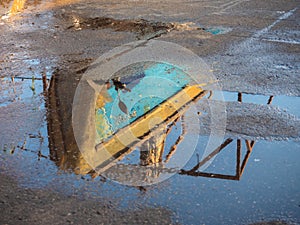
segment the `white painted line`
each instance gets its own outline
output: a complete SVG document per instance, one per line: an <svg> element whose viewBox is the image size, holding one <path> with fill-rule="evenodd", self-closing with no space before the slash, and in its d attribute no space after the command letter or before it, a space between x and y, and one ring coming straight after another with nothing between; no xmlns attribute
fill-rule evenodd
<svg viewBox="0 0 300 225"><path fill-rule="evenodd" d="M275 42L280 43L295 44L300 44L300 41L295 40L291 40L277 39L261 39L264 41Z"/></svg>
<svg viewBox="0 0 300 225"><path fill-rule="evenodd" d="M225 12L227 10L234 7L235 6L241 3L251 1L249 0L236 0L232 1L228 2L230 3L226 3L220 6L219 9L221 9L217 12L212 13L214 14L221 14Z"/></svg>
<svg viewBox="0 0 300 225"><path fill-rule="evenodd" d="M266 27L261 30L260 30L253 35L253 38L257 38L270 31L270 29L271 29L277 24L283 20L284 20L293 15L293 13L298 9L296 8L293 9L287 12L282 15L275 21L273 23Z"/></svg>

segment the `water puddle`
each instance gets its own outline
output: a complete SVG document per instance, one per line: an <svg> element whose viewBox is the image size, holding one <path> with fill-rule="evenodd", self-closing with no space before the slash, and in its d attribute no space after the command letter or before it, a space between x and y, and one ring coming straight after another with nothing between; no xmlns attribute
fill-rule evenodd
<svg viewBox="0 0 300 225"><path fill-rule="evenodd" d="M209 154L203 154L209 138L207 134L200 135L196 149L187 164L181 169L164 166L174 157L181 156L180 151L185 150L179 145L189 135L193 137L192 132L188 130L185 118L179 114L169 121L161 131L144 139L144 142L128 154L117 154L118 162L109 168L99 176L89 167L78 148L69 127L71 121L65 120L62 124L63 118L70 118L70 110L58 113L57 102L57 96L53 96L53 87L60 88L53 78L49 89L50 95L47 105L48 112L47 119L36 134L30 134L23 144L12 150L3 149L0 156L1 162L1 171L17 178L22 186L34 188L45 188L72 195L85 199L98 199L101 195L112 199L118 207L133 209L142 205L167 207L178 214L174 214L174 221L186 224L196 223L200 220L212 224L217 224L221 220L227 223L249 223L259 220L282 220L292 222L299 220L297 209L299 194L297 190L299 171L297 159L298 155L299 143L291 141L271 142L263 140L256 140L237 138L225 138L222 144L211 150ZM155 113L156 106L162 106L165 100L181 92L188 81L184 75L177 69L172 68L168 65L159 64L150 66L142 73L137 74L131 78L115 78L104 82L106 88L97 96L95 115L100 125L96 126L97 140L104 138L108 140L113 140L114 134L132 124L137 123L144 114ZM143 87L147 84L153 86L155 81L150 75L153 71L158 75L164 71L169 71L167 76L178 78L179 83L167 92L162 85L161 98L147 96L143 96ZM251 103L258 106L270 104L270 96L259 96L226 92L222 92L226 102ZM116 179L121 183L132 179L134 175L147 180L156 179L164 174L176 174L169 179L153 186L135 187L122 186L109 180ZM272 103L298 116L296 108L299 101L298 97L273 96ZM30 87L33 79L23 79L23 85L28 89L22 98L30 98L34 95ZM34 80L40 84L35 84L38 93L42 92L42 80ZM206 92L204 99L218 99ZM252 209L250 214L238 209ZM11 83L13 81L5 78L3 82ZM224 207L228 210L226 216L223 212ZM68 109L61 104L59 109ZM147 170L140 171L144 166ZM199 211L203 212L199 218ZM271 199L276 199L275 204Z"/></svg>
<svg viewBox="0 0 300 225"><path fill-rule="evenodd" d="M228 33L232 31L232 28L224 27L207 27L209 28L205 28L205 31L210 33L214 35L220 35Z"/></svg>
<svg viewBox="0 0 300 225"><path fill-rule="evenodd" d="M80 198L97 200L105 196L121 209L135 209L143 206L167 208L174 212L173 220L185 224L195 224L200 220L210 224L217 224L221 221L234 224L239 223L248 224L260 220L280 220L290 222L298 222L299 176L298 156L299 142L289 141L276 141L272 142L256 138L244 139L240 133L233 137L225 137L221 144L206 151L209 135L201 121L210 113L210 109L195 112L202 128L198 134L190 126L191 118L187 110L180 110L190 108L189 102L195 101L203 108L207 102L220 100L217 92L204 91L197 86L187 86L191 79L178 68L163 63L147 65L142 71L131 76L118 76L106 81L94 81L93 85L99 85L103 87L95 99L93 112L95 116L96 149L92 149L98 154L102 153L102 144L115 142L115 137L125 133L128 127L136 127L134 142L130 148L124 142L119 148L117 143L112 145L113 157L100 166L101 174L90 167L76 143L72 129L71 112L68 106L70 98L61 92L57 97L57 90L66 91L73 94L76 87L73 82L59 83L55 74L51 81L50 86L44 87L42 78L35 79L31 77L15 78L3 78L1 87L8 87L4 95L10 99L2 99L1 108L19 101L29 102L36 96L44 96L45 88L49 94L44 103L39 103L48 111L47 116L33 133L27 132L26 139L13 146L4 146L0 152L1 172L16 178L21 186L55 191ZM274 105L297 117L299 97L250 95L244 93L222 92L226 103L251 104L252 108ZM185 154L190 142L195 136L199 137L195 150L191 152L191 157L182 168L174 166ZM161 179L165 181L149 186L125 186L118 183L132 184L136 181L152 182ZM160 120L153 120L150 127L140 126L151 115L159 116ZM156 96L144 90L150 90L157 85ZM168 82L157 83L157 77L164 77ZM13 89L20 90L20 86L24 93L17 96ZM263 124L257 123L253 129L262 129ZM247 120L246 114L237 112L238 116ZM129 142L131 136L126 136L125 141ZM189 98L183 98L187 93L191 94ZM173 107L166 107L171 101ZM27 63L38 63L32 60ZM275 114L274 121L279 118ZM149 131L149 135L143 135ZM184 96L179 94L185 92Z"/></svg>
<svg viewBox="0 0 300 225"><path fill-rule="evenodd" d="M229 27L215 26L206 27L200 24L192 22L187 22L185 23L172 23L172 28L178 31L204 31L209 33L213 35L222 35L231 32L233 29Z"/></svg>

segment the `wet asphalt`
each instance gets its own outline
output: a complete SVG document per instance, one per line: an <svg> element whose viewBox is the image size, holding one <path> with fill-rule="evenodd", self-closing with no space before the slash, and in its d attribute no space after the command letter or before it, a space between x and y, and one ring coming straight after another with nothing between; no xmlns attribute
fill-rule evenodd
<svg viewBox="0 0 300 225"><path fill-rule="evenodd" d="M299 60L300 42L299 5L297 1L231 0L205 1L103 1L26 1L24 10L14 15L7 14L12 2L1 4L0 37L0 94L0 188L1 224L202 224L300 224L299 209L300 200L299 185L299 121L300 93ZM72 102L78 83L85 71L99 56L116 47L136 40L161 40L175 43L191 50L207 63L221 88L226 104L226 137L235 140L229 145L230 149L214 161L203 176L179 174L157 185L146 187L133 187L121 185L103 177L92 179L90 175L75 175L73 161L63 164L59 154L66 151L65 158L79 157L76 152L76 143L72 134L71 114ZM214 179L210 174L235 174L235 149L239 139L243 142L243 149L247 149L247 141L255 143L244 173L234 181L229 179ZM221 104L216 97L199 104L198 110L202 112L200 139L196 149L203 149L212 128L210 122L212 117L206 104ZM193 156L184 169L189 170L197 163L198 152ZM207 86L215 93L221 91ZM175 138L173 133L169 141Z"/></svg>

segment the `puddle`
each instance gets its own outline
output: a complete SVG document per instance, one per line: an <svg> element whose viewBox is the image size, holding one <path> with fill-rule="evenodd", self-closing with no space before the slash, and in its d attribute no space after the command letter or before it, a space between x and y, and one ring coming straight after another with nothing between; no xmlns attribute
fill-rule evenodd
<svg viewBox="0 0 300 225"><path fill-rule="evenodd" d="M189 136L194 139L194 134L189 128L185 116L179 115L165 123L165 127L155 135L151 135L140 145L127 154L115 156L120 159L98 177L81 155L71 129L71 112L68 107L69 100L74 94L76 86L73 82L67 83L59 83L59 75L53 76L49 89L49 97L46 105L47 119L42 121L35 133L29 133L25 139L13 148L4 148L0 153L0 171L17 179L20 185L27 188L44 189L75 196L84 200L99 200L104 197L110 199L118 209L135 209L144 206L169 208L173 213L173 221L184 224L196 224L200 221L210 224L217 224L221 221L226 224L248 224L261 220L280 220L296 224L300 219L298 214L299 186L299 142L289 141L271 141L225 137L223 143L205 154L205 149L209 139L208 133L200 133L198 144L184 168L168 167L168 161L182 156L181 152L185 150L182 144ZM131 77L116 77L103 83L105 88L97 98L95 116L102 121L96 128L98 143L102 140L113 140L114 135L131 124L137 123L143 116L152 113L168 99L181 92L190 80L180 69L166 64L149 64L143 72ZM29 78L2 79L3 85L11 89L4 96L12 96L12 101L31 101L34 96L43 95L43 80L34 80L36 91L35 95L30 87L33 81ZM266 105L270 100L270 96L253 95L223 92L225 102L236 102L241 99L244 104L250 103L257 106ZM298 97L274 96L271 103L297 116ZM164 177L165 173L174 175L163 182L149 186L130 187L116 183L110 179L117 180L122 183L133 179L134 175L141 179L148 180ZM150 95L145 96L145 85L154 86L157 82L157 77L151 77L151 73L157 76L166 76L177 83L162 83L160 97ZM25 92L19 95L21 99L16 99L13 90L18 84ZM68 91L66 95L57 96L57 90ZM7 107L9 100L3 98L1 107ZM218 100L216 91L209 100ZM110 124L114 124L113 129L104 130ZM202 97L208 101L210 92ZM169 88L166 93L164 84ZM27 62L35 64L35 60ZM127 118L122 120L119 116Z"/></svg>
<svg viewBox="0 0 300 225"><path fill-rule="evenodd" d="M217 26L205 27L200 24L192 22L188 22L184 23L172 23L172 28L178 31L204 31L209 33L213 35L220 35L228 33L232 31L232 28L228 27Z"/></svg>
<svg viewBox="0 0 300 225"><path fill-rule="evenodd" d="M246 158L247 150L245 142L241 141L241 165L245 165L243 174L236 174L237 158L237 140L234 140L218 153L212 164L203 172L181 173L164 182L153 186L136 188L124 186L99 177L92 179L88 176L77 176L60 170L50 161L44 158L38 159L36 155L28 152L17 151L12 155L4 155L8 153L1 153L1 171L9 174L19 180L20 184L25 187L38 188L65 193L85 200L92 199L100 201L103 197L107 197L120 209L134 209L147 206L152 207L162 207L167 208L173 212L173 221L185 224L196 224L200 221L210 224L217 224L221 221L227 224L249 224L261 220L281 220L293 224L299 222L298 208L299 202L299 172L298 155L299 143L291 142L272 142L262 141L256 142L246 164L242 164ZM184 169L188 172L198 164L197 152L191 159ZM31 143L31 147L39 146L38 142ZM47 142L43 146L46 155L47 153ZM200 141L198 148L203 147ZM205 141L203 136L200 140ZM23 163L19 164L21 159Z"/></svg>
<svg viewBox="0 0 300 225"><path fill-rule="evenodd" d="M220 35L228 33L232 31L232 28L220 27L207 27L209 28L205 28L205 31L210 33L214 35Z"/></svg>

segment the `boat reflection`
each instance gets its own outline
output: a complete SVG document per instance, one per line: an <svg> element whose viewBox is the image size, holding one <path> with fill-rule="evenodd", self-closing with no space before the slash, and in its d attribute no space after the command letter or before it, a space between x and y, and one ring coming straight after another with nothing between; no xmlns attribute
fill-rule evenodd
<svg viewBox="0 0 300 225"><path fill-rule="evenodd" d="M122 183L128 180L141 179L149 183L153 180L167 173L176 173L180 175L236 180L240 180L252 151L256 141L244 140L247 148L246 154L242 158L241 139L234 140L230 138L226 139L221 145L200 161L191 169L180 170L177 168L168 168L166 165L176 152L178 146L182 141L186 134L184 119L184 112L188 108L187 103L191 103L205 97L208 98L212 94L208 91L204 91L198 87L190 86L186 87L191 95L188 99L181 101L179 92L167 99L176 102L181 102L182 104L170 111L167 100L159 105L159 107L154 107L150 110L143 111L141 115L117 129L112 131L110 125L111 121L107 120L113 116L105 117L105 111L103 107L108 103L112 102L112 93L116 94L115 98L118 99L118 113L123 115L127 114L132 114L132 110L125 109L127 103L120 104L121 100L117 87L113 80L103 83L104 89L100 92L96 93L94 97L95 101L94 108L89 110L96 112L96 123L97 143L95 148L90 148L84 157L76 142L73 131L72 122L72 113L70 109L70 100L74 95L76 85L72 85L73 89L68 89L63 85L69 85L59 81L58 76L53 76L50 84L49 93L49 98L47 103L48 111L48 126L50 155L52 159L60 169L67 171L71 171L77 174L90 174L94 177L102 174L106 177L115 178ZM202 166L206 165L213 158L234 142L236 140L236 171L235 175L211 173L200 171ZM152 119L151 115L161 115L159 123L154 123L150 128L144 124L149 124L149 118ZM87 158L95 158L96 164L92 165L87 161ZM176 133L172 133L172 130L180 130L180 134ZM169 143L169 147L165 146L169 136L170 138ZM242 101L242 96L240 93L237 101ZM119 140L122 135L126 143ZM135 138L131 140L132 131ZM135 154L131 154L136 150Z"/></svg>
<svg viewBox="0 0 300 225"><path fill-rule="evenodd" d="M111 86L106 82L102 90L97 94L94 108L90 109L94 113L96 108L96 117L94 121L96 129L96 139L98 144L93 148L88 151L84 158L77 145L74 136L71 119L72 117L70 109L66 105L69 99L67 95L72 96L75 92L59 87L59 85L65 85L57 81L55 75L50 84L48 106L48 126L50 153L51 157L61 169L74 171L77 174L84 174L91 173L95 176L95 171L85 159L93 158L97 166L97 172L104 172L134 150L138 148L140 153L138 166L148 166L153 165L154 167L148 168L145 175L154 178L159 176L162 168L165 173L167 168L163 168L163 164L167 163L176 150L176 147L181 141L185 132L184 126L182 124L182 133L177 139L166 156L165 161L163 158L167 136L171 133L173 127L180 121L182 122L184 112L193 101L196 101L205 96L208 92L203 90L198 86L187 86L157 106L150 104L149 108L141 102L138 107L130 107L132 111L136 111L135 115L131 117L132 121L128 121L122 124L115 125L115 130L111 130L110 126L111 122L107 119L113 116L107 116L104 106L113 100L108 92L110 90L115 93L119 102L118 106L119 110L112 115L119 117L119 113L125 116L124 103L120 105L121 99L117 91L117 87L111 79ZM57 96L58 88L66 94ZM143 110L139 112L140 105ZM129 165L128 168L135 165ZM67 98L60 98L62 96Z"/></svg>

